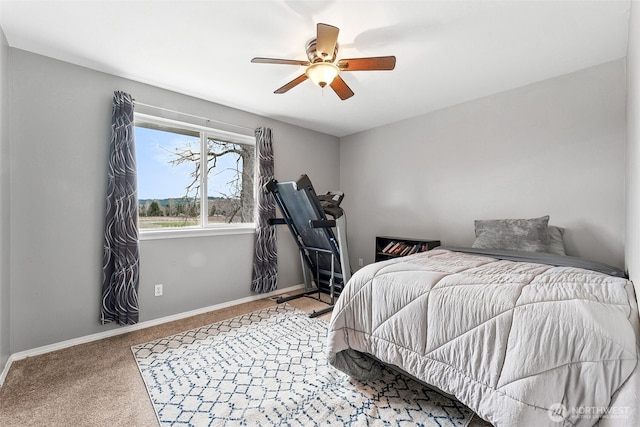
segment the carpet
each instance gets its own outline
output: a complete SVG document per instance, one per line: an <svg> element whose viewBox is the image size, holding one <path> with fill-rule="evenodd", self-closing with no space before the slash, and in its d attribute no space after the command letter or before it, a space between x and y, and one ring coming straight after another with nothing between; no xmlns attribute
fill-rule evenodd
<svg viewBox="0 0 640 427"><path fill-rule="evenodd" d="M364 382L356 381L327 363L325 349L327 321L310 318L303 312L283 304L147 343L133 346L132 350L160 423L164 426L260 426L368 425L467 426L474 414L459 402L452 400L413 380L386 368L380 379Z"/></svg>

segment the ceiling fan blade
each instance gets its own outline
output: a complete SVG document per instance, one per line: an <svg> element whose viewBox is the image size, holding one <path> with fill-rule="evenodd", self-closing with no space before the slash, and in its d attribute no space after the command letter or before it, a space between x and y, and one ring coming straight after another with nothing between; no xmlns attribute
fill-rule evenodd
<svg viewBox="0 0 640 427"><path fill-rule="evenodd" d="M317 25L317 32L316 47L317 55L324 60L333 58L338 36L339 30L338 28L327 24L319 23Z"/></svg>
<svg viewBox="0 0 640 427"><path fill-rule="evenodd" d="M354 95L354 93L344 81L340 76L336 76L330 85L335 92L342 100L346 100Z"/></svg>
<svg viewBox="0 0 640 427"><path fill-rule="evenodd" d="M276 94L282 94L308 79L309 78L305 75L307 74L303 74L281 87L275 91L273 92Z"/></svg>
<svg viewBox="0 0 640 427"><path fill-rule="evenodd" d="M395 67L396 60L395 56L385 56L383 57L353 58L351 59L342 59L338 61L337 66L343 71L355 71L386 70L393 70Z"/></svg>
<svg viewBox="0 0 640 427"><path fill-rule="evenodd" d="M268 58L256 57L251 60L251 63L256 63L279 64L292 65L307 66L311 64L307 61L296 60L282 59Z"/></svg>

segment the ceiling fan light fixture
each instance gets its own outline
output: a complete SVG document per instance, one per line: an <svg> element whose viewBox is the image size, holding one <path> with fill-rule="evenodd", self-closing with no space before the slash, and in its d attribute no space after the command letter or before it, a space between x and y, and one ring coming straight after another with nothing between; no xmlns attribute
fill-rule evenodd
<svg viewBox="0 0 640 427"><path fill-rule="evenodd" d="M332 83L334 79L338 76L340 70L337 66L332 63L328 62L318 62L308 66L305 72L306 76L315 84L321 87L324 87Z"/></svg>

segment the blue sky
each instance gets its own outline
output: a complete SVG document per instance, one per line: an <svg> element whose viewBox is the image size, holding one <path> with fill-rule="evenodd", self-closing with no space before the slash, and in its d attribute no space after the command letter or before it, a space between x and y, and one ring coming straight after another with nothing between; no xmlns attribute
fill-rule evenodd
<svg viewBox="0 0 640 427"><path fill-rule="evenodd" d="M152 129L135 127L136 158L138 171L138 199L154 199L179 198L185 195L187 185L191 182L190 173L194 170L194 166L185 164L177 166L170 165L169 161L174 158L171 154L177 148L188 146L194 151L199 151L199 138ZM225 184L231 176L228 170L234 160L230 155L219 159L216 170L221 169L223 173L217 173L211 178L220 184L209 182L209 196L220 196L220 192L224 191Z"/></svg>

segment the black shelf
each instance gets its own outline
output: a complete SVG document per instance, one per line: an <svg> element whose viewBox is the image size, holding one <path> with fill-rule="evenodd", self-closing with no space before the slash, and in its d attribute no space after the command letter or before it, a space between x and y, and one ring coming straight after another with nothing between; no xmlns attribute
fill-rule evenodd
<svg viewBox="0 0 640 427"><path fill-rule="evenodd" d="M376 236L376 247L375 260L376 262L400 257L430 250L442 244L439 240L434 240L398 237L392 236Z"/></svg>

